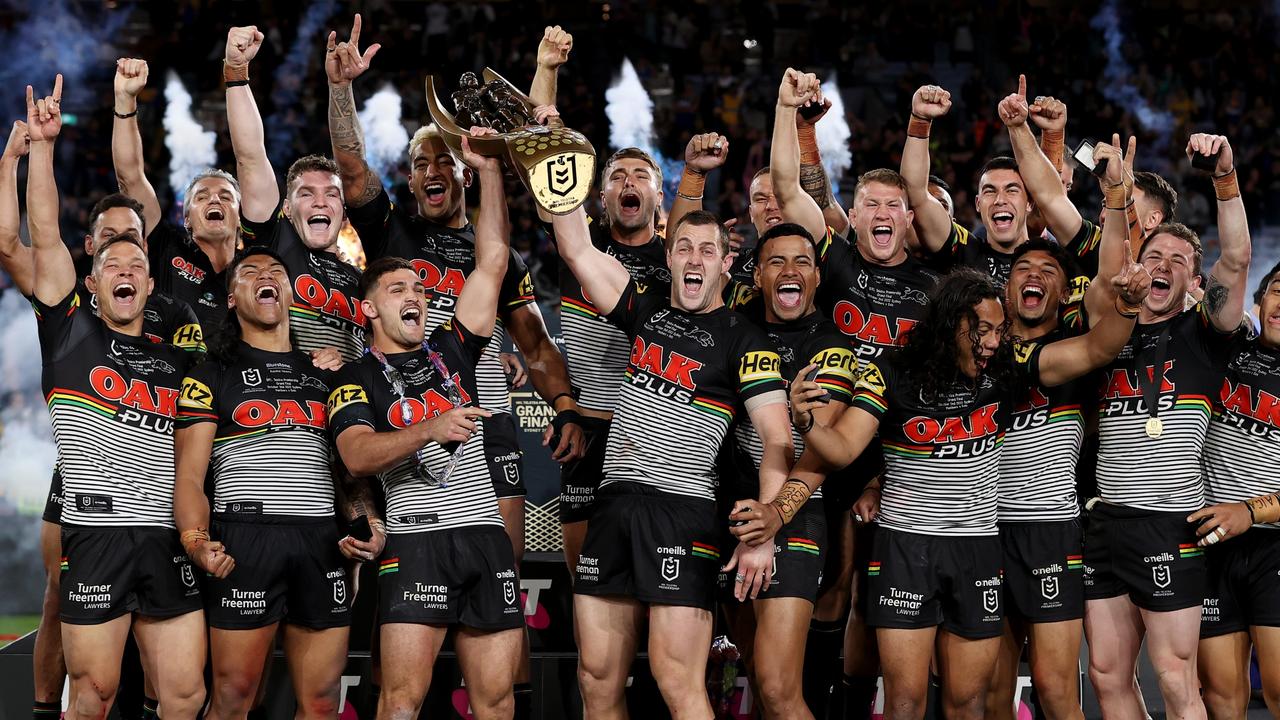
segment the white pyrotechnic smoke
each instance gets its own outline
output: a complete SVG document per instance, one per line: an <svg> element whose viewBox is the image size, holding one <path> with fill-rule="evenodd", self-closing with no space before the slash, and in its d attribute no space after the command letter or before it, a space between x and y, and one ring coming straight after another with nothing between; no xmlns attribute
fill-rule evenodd
<svg viewBox="0 0 1280 720"><path fill-rule="evenodd" d="M830 181L833 192L838 192L838 183L852 165L852 155L849 146L851 135L835 73L830 76L822 85L822 93L831 103L831 107L815 128L816 140L826 173Z"/></svg>
<svg viewBox="0 0 1280 720"><path fill-rule="evenodd" d="M624 59L618 76L606 91L606 113L610 126L610 147L615 150L628 147L636 147L650 154L663 172L665 196L664 204L668 209L675 196L683 166L682 162L665 157L657 146L653 125L653 101L641 82L630 59Z"/></svg>
<svg viewBox="0 0 1280 720"><path fill-rule="evenodd" d="M0 415L0 492L6 500L18 506L33 509L42 508L56 456L48 414L42 401L41 384L41 355L38 344L35 317L30 305L16 292L11 290L0 296L0 394L6 401Z"/></svg>
<svg viewBox="0 0 1280 720"><path fill-rule="evenodd" d="M1107 60L1101 88L1104 95L1123 110L1132 112L1144 129L1156 135L1156 149L1161 150L1169 147L1176 122L1171 112L1152 107L1131 82L1133 71L1122 52L1127 40L1123 30L1116 0L1104 0L1090 23L1091 28L1102 32Z"/></svg>
<svg viewBox="0 0 1280 720"><path fill-rule="evenodd" d="M166 108L163 122L166 133L165 143L170 153L169 182L176 197L181 198L189 182L197 173L214 165L217 159L215 147L216 137L214 132L206 131L194 118L191 113L192 98L174 71L168 71L165 89Z"/></svg>
<svg viewBox="0 0 1280 720"><path fill-rule="evenodd" d="M367 100L358 115L364 135L367 161L370 166L381 178L385 187L390 187L394 182L393 171L404 157L409 141L409 136L402 122L402 99L391 85L385 85Z"/></svg>

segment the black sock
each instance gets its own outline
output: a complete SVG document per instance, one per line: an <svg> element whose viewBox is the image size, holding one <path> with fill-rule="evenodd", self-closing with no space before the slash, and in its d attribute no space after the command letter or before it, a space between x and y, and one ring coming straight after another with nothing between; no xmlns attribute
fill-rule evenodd
<svg viewBox="0 0 1280 720"><path fill-rule="evenodd" d="M158 700L144 695L142 706L141 720L158 720Z"/></svg>
<svg viewBox="0 0 1280 720"><path fill-rule="evenodd" d="M877 688L877 676L856 676L844 675L842 683L844 711L843 720L869 720L872 713L872 706Z"/></svg>
<svg viewBox="0 0 1280 720"><path fill-rule="evenodd" d="M60 702L33 702L33 716L34 720L56 720L61 717L62 710Z"/></svg>
<svg viewBox="0 0 1280 720"><path fill-rule="evenodd" d="M514 700L514 720L531 720L533 716L532 713L532 685L527 682L515 683L513 690Z"/></svg>
<svg viewBox="0 0 1280 720"><path fill-rule="evenodd" d="M828 621L813 619L810 624L807 639L804 659L802 692L804 700L815 718L821 719L827 717L828 708L841 665L840 654L843 647L844 635L844 620Z"/></svg>

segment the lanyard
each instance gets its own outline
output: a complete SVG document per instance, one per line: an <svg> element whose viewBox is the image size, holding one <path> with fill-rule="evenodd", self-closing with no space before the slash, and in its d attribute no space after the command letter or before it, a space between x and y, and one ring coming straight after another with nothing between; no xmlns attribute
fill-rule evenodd
<svg viewBox="0 0 1280 720"><path fill-rule="evenodd" d="M429 487L448 488L447 482L459 463L465 442L458 444L452 453L442 473L437 474L430 469L424 447L418 449L415 454L417 462L416 472L419 478ZM390 364L385 354L381 350L371 346L369 352L381 363L385 377L398 397L398 403L403 424L407 427L412 423L413 412L406 396L407 386L399 370ZM452 406L459 407L464 404L461 392L448 370L441 355L428 340L424 339L422 348L427 354L429 361L441 379L447 397Z"/></svg>
<svg viewBox="0 0 1280 720"><path fill-rule="evenodd" d="M1167 323L1161 333L1157 342L1150 374L1144 372L1142 366L1138 368L1138 380L1149 417L1145 428L1147 436L1153 439L1159 438L1163 431L1163 423L1158 416L1159 412L1158 401L1160 390L1163 385L1165 364L1167 355L1167 349L1170 333L1170 327Z"/></svg>

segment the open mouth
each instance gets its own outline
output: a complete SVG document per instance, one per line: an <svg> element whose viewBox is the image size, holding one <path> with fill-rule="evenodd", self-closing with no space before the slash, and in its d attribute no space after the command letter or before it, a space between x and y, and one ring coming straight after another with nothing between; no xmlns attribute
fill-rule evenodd
<svg viewBox="0 0 1280 720"><path fill-rule="evenodd" d="M1169 296L1171 289L1171 281L1166 277L1153 277L1151 283L1150 296L1152 299L1160 301L1165 299Z"/></svg>
<svg viewBox="0 0 1280 720"><path fill-rule="evenodd" d="M642 204L641 196L637 193L631 192L624 192L619 198L619 205L623 214L635 214L639 212Z"/></svg>
<svg viewBox="0 0 1280 720"><path fill-rule="evenodd" d="M1014 217L1013 213L1005 211L1000 211L992 214L992 222L995 229L1002 231L1007 231L1013 228Z"/></svg>
<svg viewBox="0 0 1280 720"><path fill-rule="evenodd" d="M403 308L400 314L401 319L404 324L412 328L418 328L421 324L421 307L411 305Z"/></svg>
<svg viewBox="0 0 1280 720"><path fill-rule="evenodd" d="M440 205L445 201L446 193L446 189L444 183L437 181L430 181L424 187L424 193L429 205Z"/></svg>
<svg viewBox="0 0 1280 720"><path fill-rule="evenodd" d="M802 299L802 289L799 283L790 282L781 284L776 288L776 296L778 303L781 307L789 309L799 307Z"/></svg>
<svg viewBox="0 0 1280 720"><path fill-rule="evenodd" d="M112 296L117 302L126 303L130 303L137 297L137 289L132 283L126 282L122 282L114 287L112 291Z"/></svg>
<svg viewBox="0 0 1280 720"><path fill-rule="evenodd" d="M879 246L888 246L892 239L893 234L891 226L885 225L877 225L872 228L872 237L875 244Z"/></svg>
<svg viewBox="0 0 1280 720"><path fill-rule="evenodd" d="M332 224L332 219L326 215L321 214L317 214L309 217L306 222L308 227L314 230L328 230Z"/></svg>
<svg viewBox="0 0 1280 720"><path fill-rule="evenodd" d="M205 217L206 221L211 222L221 222L225 220L225 213L221 207L213 206L207 209Z"/></svg>
<svg viewBox="0 0 1280 720"><path fill-rule="evenodd" d="M278 304L279 300L279 290L273 285L264 285L257 288L255 295L255 299L259 304L264 305Z"/></svg>
<svg viewBox="0 0 1280 720"><path fill-rule="evenodd" d="M771 227L782 222L782 215L772 214L765 217L765 223L766 227Z"/></svg>
<svg viewBox="0 0 1280 720"><path fill-rule="evenodd" d="M1021 299L1023 306L1032 309L1040 307L1046 294L1042 286L1032 283L1026 283L1021 290Z"/></svg>
<svg viewBox="0 0 1280 720"><path fill-rule="evenodd" d="M703 284L703 277L700 273L694 272L685 272L682 278L682 286L683 294L689 297L696 297L701 291Z"/></svg>

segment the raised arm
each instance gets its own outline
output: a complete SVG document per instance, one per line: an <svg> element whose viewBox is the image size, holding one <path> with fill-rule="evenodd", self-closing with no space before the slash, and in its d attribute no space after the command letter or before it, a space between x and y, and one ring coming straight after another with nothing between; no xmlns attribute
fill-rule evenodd
<svg viewBox="0 0 1280 720"><path fill-rule="evenodd" d="M361 55L358 45L361 27L361 15L355 14L350 39L338 44L336 32L330 32L327 39L325 66L329 89L328 122L332 148L340 172L346 206L353 208L364 206L375 198L382 189L382 184L377 174L371 170L366 159L363 135L352 90L352 81L367 70L372 59L380 48L380 44L373 44Z"/></svg>
<svg viewBox="0 0 1280 720"><path fill-rule="evenodd" d="M580 208L569 214L553 216L552 223L558 251L598 311L606 315L614 309L630 281L630 275L616 258L597 249L591 242L585 211Z"/></svg>
<svg viewBox="0 0 1280 720"><path fill-rule="evenodd" d="M800 181L802 189L812 198L822 211L826 224L831 227L836 234L847 237L849 229L849 219L847 211L841 206L833 193L831 184L822 162L816 135L816 125L828 112L832 105L830 100L824 98L820 105L820 112L807 119L802 112L796 112L796 120L800 154Z"/></svg>
<svg viewBox="0 0 1280 720"><path fill-rule="evenodd" d="M462 138L462 160L477 171L480 188L479 212L475 226L475 268L467 278L459 297L454 318L475 335L491 336L495 324L500 290L510 255L509 236L510 230L501 165L498 158L482 156L472 151L466 136ZM472 135L495 133L490 128L471 128Z"/></svg>
<svg viewBox="0 0 1280 720"><path fill-rule="evenodd" d="M52 95L36 100L31 86L26 87L27 120L30 150L27 190L28 222L32 245L34 273L32 287L33 296L46 305L55 305L68 296L75 287L76 275L70 251L61 238L59 226L59 199L54 172L53 158L55 140L61 128L60 102L62 91L62 77L59 73L56 78Z"/></svg>
<svg viewBox="0 0 1280 720"><path fill-rule="evenodd" d="M729 138L713 132L694 135L687 144L685 151L685 164L679 186L667 222L668 233L677 226L686 214L703 209L703 199L706 174L723 165L729 152Z"/></svg>
<svg viewBox="0 0 1280 720"><path fill-rule="evenodd" d="M1106 171L1099 181L1102 189L1107 222L1103 223L1098 252L1098 271L1085 293L1085 305L1090 324L1110 307L1116 299L1116 286L1107 280L1122 272L1126 263L1126 238L1132 248L1140 248L1142 242L1140 227L1136 223L1136 212L1133 206L1132 191L1134 180L1132 169L1136 146L1136 137L1130 137L1127 154L1121 155L1119 134L1113 134L1112 143L1099 143L1094 147L1093 158L1095 162L1106 162Z"/></svg>
<svg viewBox="0 0 1280 720"><path fill-rule="evenodd" d="M1091 319L1091 325L1087 333L1046 345L1041 350L1037 368L1040 382L1047 386L1057 386L1082 376L1111 362L1120 352L1129 340L1140 308L1150 289L1151 277L1143 267L1134 261L1130 243L1125 238L1122 242L1125 262L1121 272L1110 280L1116 299ZM1113 226L1111 231L1123 237L1126 233L1123 208L1116 210L1108 209L1107 221L1103 226Z"/></svg>
<svg viewBox="0 0 1280 720"><path fill-rule="evenodd" d="M228 32L223 65L226 82L226 103L229 131L236 160L237 176L242 192L241 214L244 219L253 222L264 222L270 219L280 201L280 190L265 147L263 123L251 89L247 82L249 65L261 47L265 36L254 26L232 27Z"/></svg>
<svg viewBox="0 0 1280 720"><path fill-rule="evenodd" d="M796 124L796 115L799 108L813 102L822 103L820 82L815 75L788 68L779 87L769 165L775 198L785 221L801 224L814 238L826 237L827 225L820 206L800 187L800 152Z"/></svg>
<svg viewBox="0 0 1280 720"><path fill-rule="evenodd" d="M1213 181L1216 195L1220 249L1219 258L1209 273L1204 298L1211 322L1220 332L1236 331L1244 319L1248 272L1251 260L1251 240L1245 209L1239 191L1232 148L1225 136L1197 133L1190 137L1186 151L1189 158L1197 153L1208 156L1218 153L1217 164L1213 171Z"/></svg>
<svg viewBox="0 0 1280 720"><path fill-rule="evenodd" d="M914 214L914 223L918 229L921 242L931 252L939 252L944 249L952 231L952 220L945 207L928 192L930 168L929 136L932 121L946 114L951 106L950 93L934 84L920 87L913 95L910 119L899 172L907 184L909 202Z"/></svg>
<svg viewBox="0 0 1280 720"><path fill-rule="evenodd" d="M530 90L530 98L538 105L552 105L556 103L558 73L559 68L566 63L573 44L573 36L558 26L547 26L537 48L537 66Z"/></svg>
<svg viewBox="0 0 1280 720"><path fill-rule="evenodd" d="M33 251L21 242L19 235L21 220L19 207L17 183L17 171L21 158L29 153L28 129L25 121L14 121L7 143L0 157L0 265L12 279L16 288L24 295L28 296L32 293L33 277Z"/></svg>
<svg viewBox="0 0 1280 720"><path fill-rule="evenodd" d="M146 60L122 58L117 61L114 83L114 117L112 135L112 158L119 191L143 204L145 232L148 236L158 225L162 217L162 210L155 190L146 176L142 142L137 117L137 96L145 86L148 78L148 66Z"/></svg>
<svg viewBox="0 0 1280 720"><path fill-rule="evenodd" d="M1007 127L1015 159L1027 190L1055 237L1064 244L1078 233L1082 224L1082 218L1078 210L1070 200L1057 169L1052 162L1042 151L1027 121L1033 114L1043 133L1064 132L1066 120L1065 105L1059 113L1058 104L1044 103L1029 107L1026 96L1026 76L1020 74L1018 91L1005 97L998 105L998 115Z"/></svg>

